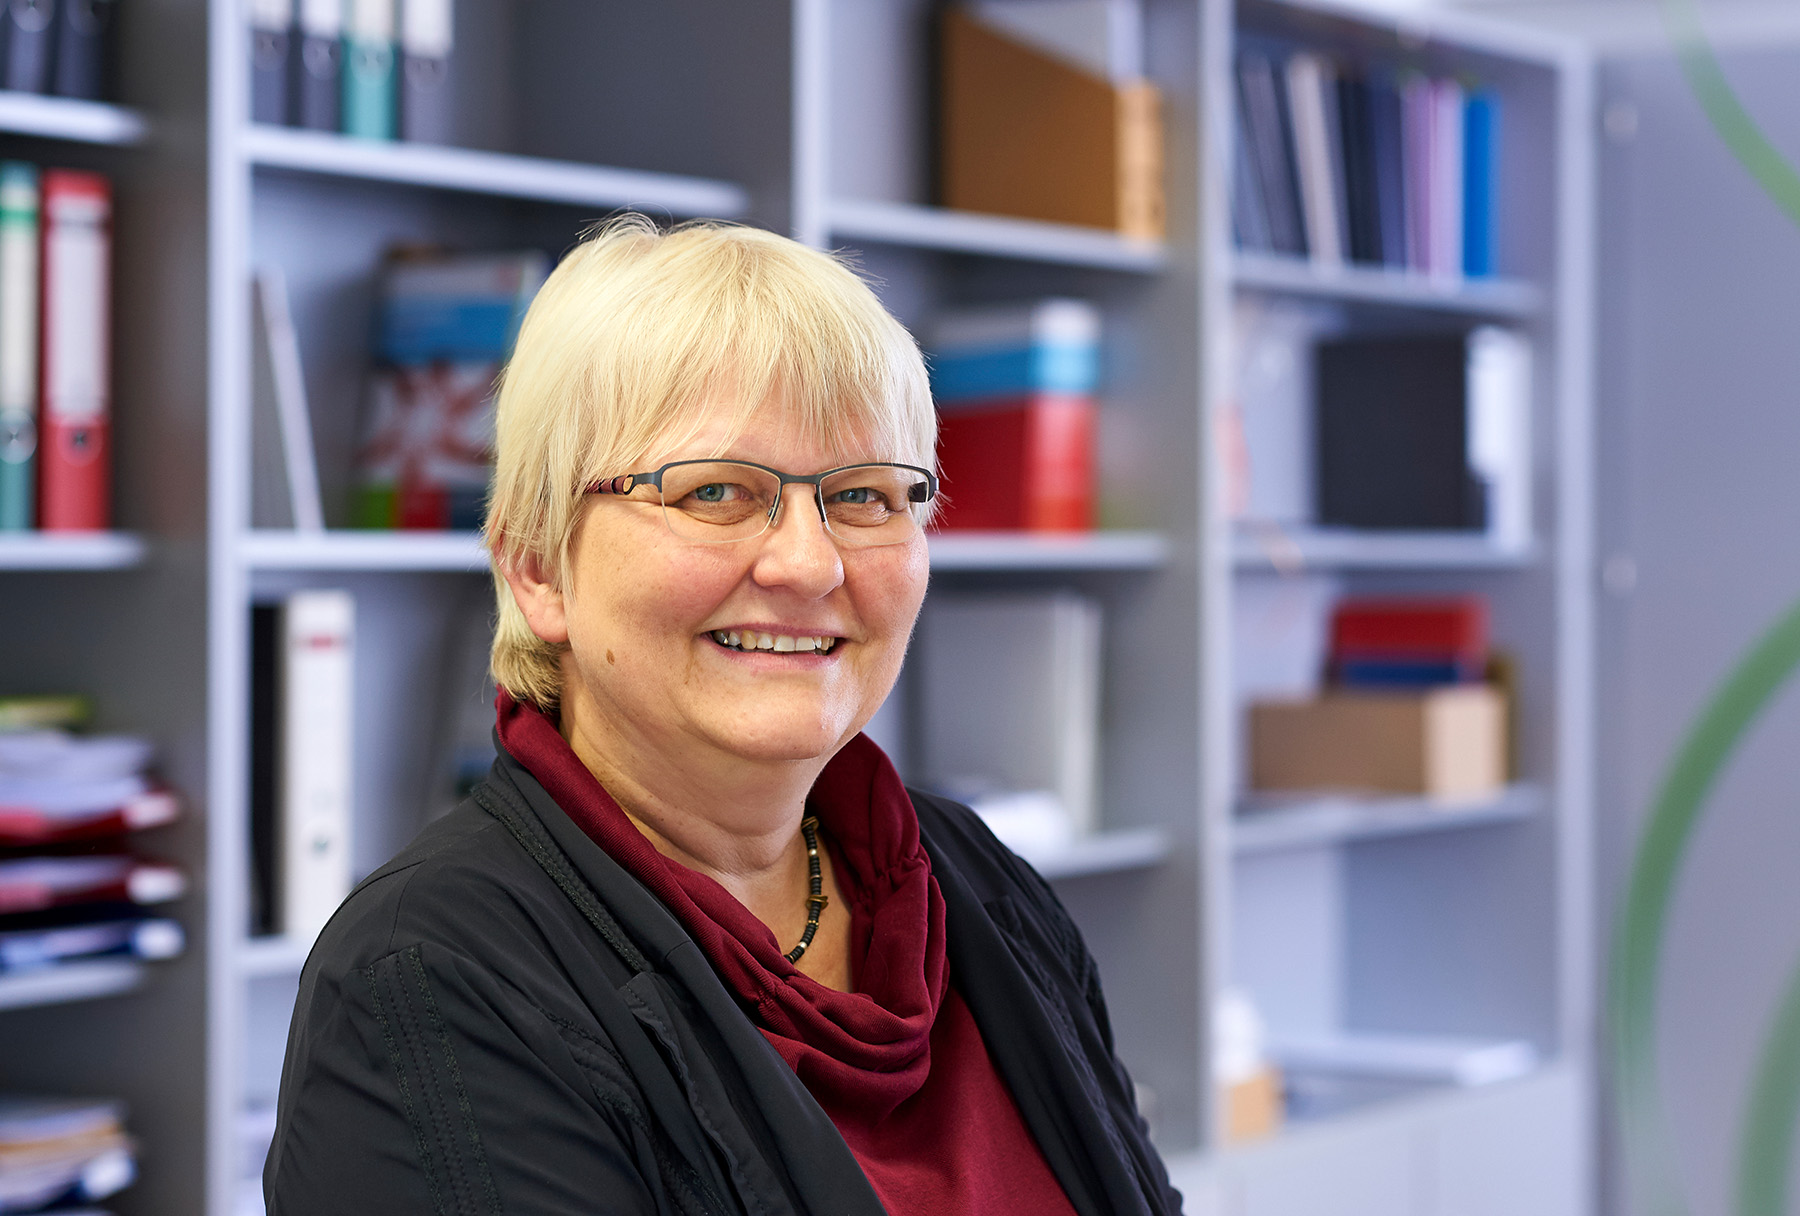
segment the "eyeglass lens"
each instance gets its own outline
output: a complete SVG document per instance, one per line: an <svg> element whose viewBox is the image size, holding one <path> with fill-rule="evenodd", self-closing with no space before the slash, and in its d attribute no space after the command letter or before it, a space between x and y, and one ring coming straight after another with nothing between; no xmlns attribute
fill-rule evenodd
<svg viewBox="0 0 1800 1216"><path fill-rule="evenodd" d="M665 518L672 532L685 538L708 542L740 541L760 534L768 525L782 489L779 477L753 466L721 461L677 464L662 471L662 499ZM856 547L901 543L918 530L918 505L910 496L922 478L917 470L871 464L835 471L819 487L827 528L837 540Z"/></svg>

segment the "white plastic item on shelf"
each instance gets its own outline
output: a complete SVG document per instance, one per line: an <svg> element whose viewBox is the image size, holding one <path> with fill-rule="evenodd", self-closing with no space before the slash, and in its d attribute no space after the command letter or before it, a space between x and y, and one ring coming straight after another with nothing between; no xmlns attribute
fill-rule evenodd
<svg viewBox="0 0 1800 1216"><path fill-rule="evenodd" d="M1487 537L1497 548L1510 552L1527 550L1532 542L1531 454L1532 354L1529 339L1519 331L1485 325L1472 331L1467 338L1467 435L1469 468L1486 486Z"/></svg>
<svg viewBox="0 0 1800 1216"><path fill-rule="evenodd" d="M282 623L280 848L281 925L288 935L311 939L335 910L351 887L353 645L355 605L351 594L337 589L295 592L285 603Z"/></svg>

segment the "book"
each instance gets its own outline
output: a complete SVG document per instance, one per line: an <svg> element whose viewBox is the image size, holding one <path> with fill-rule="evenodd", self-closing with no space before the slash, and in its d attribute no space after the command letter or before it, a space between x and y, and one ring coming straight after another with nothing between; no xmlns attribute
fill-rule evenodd
<svg viewBox="0 0 1800 1216"><path fill-rule="evenodd" d="M1378 198L1376 193L1374 144L1369 90L1366 80L1356 76L1346 76L1337 82L1341 122L1340 153L1344 167L1348 220L1348 249L1350 259L1360 264L1381 264L1384 260Z"/></svg>
<svg viewBox="0 0 1800 1216"><path fill-rule="evenodd" d="M1296 173L1291 124L1286 103L1286 90L1278 84L1275 64L1264 54L1245 52L1237 58L1237 82L1240 109L1244 116L1254 165L1259 178L1260 193L1266 208L1266 219L1274 252L1297 257L1307 257L1308 248Z"/></svg>
<svg viewBox="0 0 1800 1216"><path fill-rule="evenodd" d="M1400 89L1402 134L1402 148L1407 246L1406 267L1413 272L1426 273L1432 268L1431 238L1433 219L1433 161L1436 155L1432 134L1435 99L1431 79L1414 73L1406 77Z"/></svg>
<svg viewBox="0 0 1800 1216"><path fill-rule="evenodd" d="M1467 357L1464 335L1342 338L1317 345L1314 433L1317 523L1368 529L1478 530L1485 526L1483 493L1468 464Z"/></svg>
<svg viewBox="0 0 1800 1216"><path fill-rule="evenodd" d="M1260 180L1254 162L1242 104L1235 107L1232 185L1232 212L1234 239L1239 248L1260 251L1273 251L1274 247Z"/></svg>
<svg viewBox="0 0 1800 1216"><path fill-rule="evenodd" d="M1397 659L1406 658L1440 658L1466 664L1479 671L1486 667L1489 645L1489 621L1486 601L1478 595L1448 597L1358 597L1341 600L1334 606L1330 626L1330 648L1334 661L1348 657Z"/></svg>
<svg viewBox="0 0 1800 1216"><path fill-rule="evenodd" d="M1496 214L1501 102L1495 93L1483 90L1469 94L1465 102L1463 147L1464 159L1463 186L1464 222L1462 271L1465 276L1476 278L1492 276L1497 270L1497 225Z"/></svg>
<svg viewBox="0 0 1800 1216"><path fill-rule="evenodd" d="M174 794L153 782L146 774L152 751L149 741L131 736L75 736L52 725L0 733L0 849L13 849L105 837L165 824L179 817L179 803Z"/></svg>
<svg viewBox="0 0 1800 1216"><path fill-rule="evenodd" d="M1039 392L1080 395L1094 393L1099 381L1101 321L1097 308L1087 301L1065 298L1047 298L1029 303L950 311L939 315L931 327L928 348L933 397L941 403L1019 396Z"/></svg>
<svg viewBox="0 0 1800 1216"><path fill-rule="evenodd" d="M268 266L256 271L254 296L262 328L275 426L269 428L267 416L259 415L259 440L269 431L264 446L272 443L280 449L278 458L264 454L256 490L269 497L276 488L266 483L278 480L285 491L285 523L298 531L320 531L325 525L298 337L291 315L285 274L279 266Z"/></svg>
<svg viewBox="0 0 1800 1216"><path fill-rule="evenodd" d="M401 55L399 101L400 138L411 141L438 144L452 144L452 116L454 28L454 0L400 0L400 42Z"/></svg>
<svg viewBox="0 0 1800 1216"><path fill-rule="evenodd" d="M38 169L27 162L0 160L0 532L30 529L36 524L36 477L39 441L38 403L39 207Z"/></svg>
<svg viewBox="0 0 1800 1216"><path fill-rule="evenodd" d="M70 169L48 169L41 174L41 238L39 520L44 530L102 530L109 526L111 511L110 256L112 191L108 179L98 174Z"/></svg>
<svg viewBox="0 0 1800 1216"><path fill-rule="evenodd" d="M944 10L939 27L938 157L940 202L950 208L1107 229L1135 239L1158 240L1164 234L1163 145L1160 93L1142 80L1121 84L1010 37L958 7Z"/></svg>
<svg viewBox="0 0 1800 1216"><path fill-rule="evenodd" d="M943 494L937 528L1045 531L1086 531L1094 525L1094 444L1098 410L1091 396L1038 392L1019 398L989 399L948 408L940 412L938 452Z"/></svg>
<svg viewBox="0 0 1800 1216"><path fill-rule="evenodd" d="M1315 698L1253 701L1249 714L1250 787L1259 791L1352 791L1364 793L1421 795L1449 803L1493 797L1504 786L1507 769L1506 709L1502 696L1485 684L1457 684L1419 689L1335 690Z"/></svg>
<svg viewBox="0 0 1800 1216"><path fill-rule="evenodd" d="M491 475L495 384L525 311L548 272L547 258L534 250L519 253L413 257L392 259L385 272L379 315L375 370L371 374L357 461L352 518L357 527L423 529L478 528Z"/></svg>
<svg viewBox="0 0 1800 1216"><path fill-rule="evenodd" d="M294 0L251 0L249 8L251 117L255 123L282 124L288 121L291 86L289 75L293 55L291 40L295 32Z"/></svg>
<svg viewBox="0 0 1800 1216"><path fill-rule="evenodd" d="M252 613L251 814L253 932L281 932L305 941L314 936L350 891L353 806L354 600L347 591L316 589L295 592L278 604L256 605Z"/></svg>
<svg viewBox="0 0 1800 1216"><path fill-rule="evenodd" d="M8 0L0 12L0 46L5 51L0 74L0 88L29 93L46 93L51 83L51 71L55 42L57 0Z"/></svg>
<svg viewBox="0 0 1800 1216"><path fill-rule="evenodd" d="M336 132L340 129L342 117L344 0L297 0L297 25L290 39L290 122L306 129Z"/></svg>
<svg viewBox="0 0 1800 1216"><path fill-rule="evenodd" d="M1324 264L1341 264L1350 249L1350 234L1344 230L1343 203L1347 181L1347 158L1340 155L1341 142L1339 89L1348 82L1339 81L1335 67L1321 55L1303 52L1289 57L1285 70L1288 103L1293 125L1295 154L1306 243L1313 259ZM1355 198L1351 196L1351 219L1355 219ZM1345 122L1351 121L1351 115L1344 113Z"/></svg>
<svg viewBox="0 0 1800 1216"><path fill-rule="evenodd" d="M366 139L391 140L396 134L398 66L396 43L396 0L345 0L342 120L342 133Z"/></svg>
<svg viewBox="0 0 1800 1216"><path fill-rule="evenodd" d="M110 100L114 94L116 46L116 22L119 0L60 0L54 36L53 68L50 91L59 96L91 100Z"/></svg>
<svg viewBox="0 0 1800 1216"><path fill-rule="evenodd" d="M1370 76L1367 81L1369 134L1376 216L1382 265L1403 271L1408 265L1408 230L1404 139L1401 94L1391 79Z"/></svg>
<svg viewBox="0 0 1800 1216"><path fill-rule="evenodd" d="M18 930L0 931L0 974L41 968L73 959L118 956L161 961L177 957L185 947L185 934L179 922L158 916L134 919L108 920L85 924Z"/></svg>
<svg viewBox="0 0 1800 1216"><path fill-rule="evenodd" d="M83 726L92 718L93 705L87 697L68 695L39 695L30 696L0 697L0 735L23 731L36 731L52 729L72 730Z"/></svg>
<svg viewBox="0 0 1800 1216"><path fill-rule="evenodd" d="M1094 831L1097 823L1101 665L1101 613L1098 603L1071 590L994 594L934 594L920 619L918 635L919 761L928 784L972 803L1003 794L1041 793L1057 800L1072 838Z"/></svg>
<svg viewBox="0 0 1800 1216"><path fill-rule="evenodd" d="M137 905L154 905L178 899L186 890L186 877L177 867L124 855L30 856L0 860L0 916L78 905L127 903Z"/></svg>
<svg viewBox="0 0 1800 1216"><path fill-rule="evenodd" d="M1429 167L1430 224L1429 237L1429 272L1440 277L1460 277L1463 264L1464 108L1464 91L1456 80L1440 79L1431 83L1431 145Z"/></svg>

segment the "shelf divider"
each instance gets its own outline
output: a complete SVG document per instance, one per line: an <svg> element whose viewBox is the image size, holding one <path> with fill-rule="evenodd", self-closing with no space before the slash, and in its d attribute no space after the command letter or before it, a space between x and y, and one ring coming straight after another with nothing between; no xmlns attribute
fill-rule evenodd
<svg viewBox="0 0 1800 1216"><path fill-rule="evenodd" d="M1350 264L1325 265L1299 258L1237 250L1232 257L1232 282L1240 289L1511 319L1527 319L1543 311L1543 295L1534 284L1518 280L1428 276L1418 273Z"/></svg>
<svg viewBox="0 0 1800 1216"><path fill-rule="evenodd" d="M138 112L124 107L100 102L0 90L0 132L103 145L130 145L142 143L148 135L148 124Z"/></svg>
<svg viewBox="0 0 1800 1216"><path fill-rule="evenodd" d="M741 186L728 182L434 145L360 139L331 133L257 124L246 127L240 144L252 164L299 172L570 205L612 208L634 208L677 215L740 218L748 212L748 195Z"/></svg>
<svg viewBox="0 0 1800 1216"><path fill-rule="evenodd" d="M57 532L0 533L0 570L98 570L131 568L144 562L147 551L146 543L135 534L120 532L66 533Z"/></svg>
<svg viewBox="0 0 1800 1216"><path fill-rule="evenodd" d="M1255 796L1241 801L1231 826L1232 851L1240 856L1331 845L1351 841L1449 830L1523 820L1541 812L1547 802L1543 790L1534 785L1522 783L1509 786L1494 798L1465 803L1445 803L1421 797L1371 797L1341 794L1277 796Z"/></svg>
<svg viewBox="0 0 1800 1216"><path fill-rule="evenodd" d="M1022 855L1046 880L1112 873L1147 868L1159 864L1167 858L1170 848L1166 834L1158 828L1136 828L1097 833L1074 840L1067 848L1053 852Z"/></svg>
<svg viewBox="0 0 1800 1216"><path fill-rule="evenodd" d="M145 975L144 964L130 959L96 959L59 964L0 976L0 1009L13 1009L101 998L127 992L141 985Z"/></svg>
<svg viewBox="0 0 1800 1216"><path fill-rule="evenodd" d="M1167 263L1167 251L1161 243L1126 238L1102 229L958 211L921 205L835 198L828 206L828 227L832 237L1002 258L1147 273L1161 271Z"/></svg>

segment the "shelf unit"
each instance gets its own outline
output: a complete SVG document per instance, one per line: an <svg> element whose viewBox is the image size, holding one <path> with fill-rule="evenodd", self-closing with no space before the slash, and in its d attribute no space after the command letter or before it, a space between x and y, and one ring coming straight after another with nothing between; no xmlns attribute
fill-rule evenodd
<svg viewBox="0 0 1800 1216"><path fill-rule="evenodd" d="M143 735L155 742L160 775L184 800L183 820L134 840L132 846L181 865L194 877L205 873L206 782L204 499L199 459L205 436L205 306L204 158L195 131L167 118L204 112L204 48L164 21L153 3L120 49L120 77L126 106L0 91L0 156L106 173L114 187L111 334L115 528L105 533L29 533L0 536L0 694L73 692L92 698L96 729ZM141 1176L126 1210L200 1211L204 1145L190 1130L203 1124L200 1082L206 1053L205 897L199 885L168 911L188 930L189 949L177 959L147 964L124 958L88 959L0 977L0 1091L117 1095L129 1105L131 1131L142 1147Z"/></svg>
<svg viewBox="0 0 1800 1216"><path fill-rule="evenodd" d="M458 0L457 55L470 90L450 148L376 144L249 123L245 16L238 0L148 0L127 46L126 91L143 113L0 96L0 138L85 140L78 157L114 168L120 185L118 379L134 396L119 418L120 535L0 544L0 593L1 676L19 687L95 687L107 726L144 730L166 744L165 774L199 806L157 848L208 877L183 910L196 947L117 999L8 1010L1 1031L45 1050L4 1054L0 1085L123 1092L144 1132L144 1176L119 1211L238 1212L240 1115L273 1093L302 944L246 936L248 607L302 586L346 586L357 594L364 752L358 759L358 869L372 870L436 809L423 781L432 742L418 704L462 694L442 671L490 596L474 536L365 534L342 529L375 259L396 240L561 250L611 208L733 216L857 255L901 320L917 324L944 306L1064 294L1093 298L1103 311L1108 379L1099 445L1103 531L1082 537L933 536L933 584L959 591L1071 585L1101 600L1106 621L1100 832L1062 856L1039 858L1100 960L1122 1059L1156 1094L1157 1139L1194 1185L1190 1213L1450 1212L1478 1178L1500 1188L1468 1210L1571 1213L1564 1167L1482 1155L1506 1128L1553 1129L1578 1175L1585 1167L1589 956L1586 920L1588 566L1586 64L1558 43L1497 35L1480 23L1413 12L1404 25L1333 0L1145 0L1148 70L1164 94L1169 234L1164 244L934 207L929 189L931 0L591 6L582 0ZM1540 351L1541 533L1529 551L1501 553L1470 537L1347 536L1296 527L1239 537L1225 514L1218 412L1229 398L1233 303L1275 298L1338 320L1523 326ZM1232 47L1242 32L1504 78L1511 147L1553 174L1510 210L1508 277L1456 285L1241 257L1228 246ZM1341 587L1402 590L1481 586L1523 665L1525 790L1479 813L1370 806L1237 825L1237 700L1251 667L1239 636L1244 598L1268 592L1316 604ZM1208 1047L1214 999L1247 972L1306 988L1332 956L1288 951L1249 922L1281 868L1329 927L1357 930L1336 974L1357 975L1359 1012L1377 1027L1400 1014L1369 1002L1415 979L1417 1031L1522 1033L1549 1062L1539 1074L1494 1090L1430 1094L1300 1128L1248 1149L1223 1144ZM310 536L282 530L253 509L250 271L271 263L288 273L331 528ZM1423 926L1366 899L1384 888L1448 911ZM1393 1178L1424 1170L1436 1199L1387 1203ZM1360 901L1348 917L1323 897L1335 890ZM1448 1146L1426 1169L1422 1144Z"/></svg>
<svg viewBox="0 0 1800 1216"><path fill-rule="evenodd" d="M1259 407L1234 384L1244 317L1275 309L1306 334L1453 332L1493 323L1526 333L1533 347L1534 540L1508 549L1474 533L1383 533L1231 518L1222 497L1209 503L1202 563L1207 602L1203 809L1209 994L1229 986L1249 996L1276 1037L1358 1033L1528 1041L1544 1064L1530 1077L1491 1089L1451 1089L1391 1100L1293 1124L1263 1143L1228 1146L1215 1133L1208 1153L1182 1160L1201 1212L1586 1211L1590 1200L1593 977L1590 876L1592 664L1591 539L1591 67L1578 49L1450 12L1411 10L1402 18L1350 0L1218 0L1209 9L1207 210L1202 228L1209 320L1204 328L1207 410L1219 418ZM1499 169L1502 276L1491 279L1436 278L1364 266L1331 266L1233 249L1229 209L1236 52L1247 46L1275 55L1306 48L1362 71L1419 71L1477 81L1499 93L1505 144ZM1293 696L1317 685L1330 603L1341 594L1469 594L1489 600L1497 642L1519 665L1519 782L1491 801L1446 808L1415 799L1327 797L1278 801L1243 791L1244 706L1258 696ZM1304 483L1310 462L1305 423L1285 431L1284 472ZM1213 429L1207 467L1222 474L1237 456ZM1567 1143L1545 1152L1544 1128L1566 1132ZM1469 1179L1478 1175L1488 1190L1475 1201Z"/></svg>

